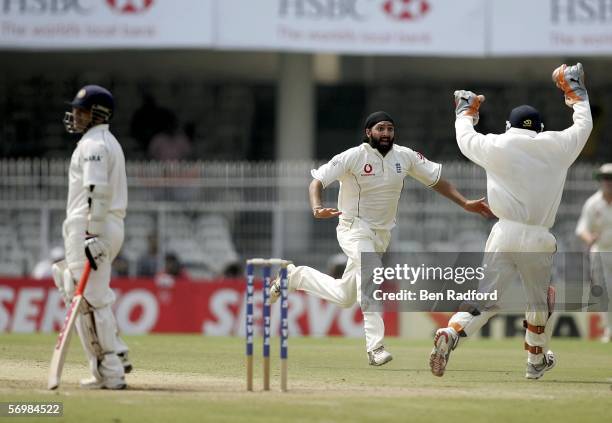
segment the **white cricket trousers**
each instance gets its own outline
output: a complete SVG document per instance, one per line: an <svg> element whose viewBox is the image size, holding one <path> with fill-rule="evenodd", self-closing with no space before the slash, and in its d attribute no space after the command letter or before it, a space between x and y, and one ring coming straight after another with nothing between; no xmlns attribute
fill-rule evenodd
<svg viewBox="0 0 612 423"><path fill-rule="evenodd" d="M96 271L92 270L84 294L85 299L94 307L99 308L114 303L115 295L110 288L111 272L111 266L112 262L119 252L123 243L124 235L124 225L122 219L111 214L107 217L104 231L99 240L104 244L110 256L105 258ZM86 220L69 218L64 222L63 231L67 265L76 281L78 281L83 271L86 259L84 251L84 243L87 224Z"/></svg>
<svg viewBox="0 0 612 423"><path fill-rule="evenodd" d="M610 336L612 329L612 252L592 252L590 261L592 278L594 283L598 284L604 288L604 295L607 295L607 299L597 299L598 302L601 301L602 305L607 306L607 312L601 313L605 332L603 336Z"/></svg>
<svg viewBox="0 0 612 423"><path fill-rule="evenodd" d="M546 227L525 224L501 219L492 229L485 247L484 265L486 265L485 278L479 286L479 292L490 292L497 290L499 299L503 301L504 290L520 275L527 301L526 320L529 325L547 328L542 334L527 329L525 337L526 348L531 347L531 351L539 351L535 353L529 352L528 358L531 363L541 363L542 355L541 350L546 353L553 325L546 325L549 319L548 296L552 272L552 258L556 250L556 240ZM474 334L492 317L500 311L494 304L485 310L479 310L480 314L463 311L453 314L448 325L458 331L462 331L468 336Z"/></svg>
<svg viewBox="0 0 612 423"><path fill-rule="evenodd" d="M361 253L369 252L383 254L386 250L390 240L390 230L373 230L362 220L358 218L344 219L340 218L337 228L337 238L340 246L348 258L347 265L341 279L335 279L330 276L310 267L302 266L297 267L289 274L289 289L305 291L337 305L347 308L352 306L357 301L361 306ZM366 343L366 350L369 352L383 345L384 333L384 321L380 312L363 312Z"/></svg>
<svg viewBox="0 0 612 423"><path fill-rule="evenodd" d="M123 220L109 213L106 222L105 229L99 240L104 243L109 255L102 263L98 264L98 270L91 270L84 294L85 299L91 307L91 313L87 318L94 321L85 321L86 315L80 315L77 320L77 330L88 358L93 375L99 379L107 379L122 378L124 373L122 364L116 354L128 351L128 347L119 336L117 325L111 307L115 300L115 295L110 287L111 273L111 265L121 248L124 237L124 227ZM87 221L81 218L69 218L64 222L63 229L67 266L74 280L78 283L83 272L86 259L84 251L84 245ZM92 323L98 338L94 343L96 348L91 347L92 342L87 333L91 331Z"/></svg>

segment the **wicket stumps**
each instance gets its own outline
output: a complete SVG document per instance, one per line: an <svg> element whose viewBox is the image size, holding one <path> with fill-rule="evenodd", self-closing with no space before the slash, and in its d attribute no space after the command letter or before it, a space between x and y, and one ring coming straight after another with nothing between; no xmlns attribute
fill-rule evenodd
<svg viewBox="0 0 612 423"><path fill-rule="evenodd" d="M263 387L264 391L270 390L270 333L271 312L270 295L271 273L272 266L280 266L280 275L281 291L280 304L281 310L280 317L281 321L280 336L281 385L281 391L287 391L287 368L288 346L288 281L287 266L293 262L280 259L268 259L257 258L247 260L246 320L246 351L247 391L253 391L253 355L254 321L253 313L254 299L254 288L255 266L262 267L263 279Z"/></svg>

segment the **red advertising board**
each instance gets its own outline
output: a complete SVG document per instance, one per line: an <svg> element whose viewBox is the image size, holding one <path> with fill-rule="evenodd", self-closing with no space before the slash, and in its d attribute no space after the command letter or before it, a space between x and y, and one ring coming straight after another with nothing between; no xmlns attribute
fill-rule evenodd
<svg viewBox="0 0 612 423"><path fill-rule="evenodd" d="M111 283L116 295L115 312L120 330L127 334L141 334L155 332L198 333L223 336L245 334L245 281L241 279L223 279L208 281L177 280L169 284L156 284L153 279L116 279ZM62 299L51 280L13 279L0 279L0 332L50 332L59 330L65 316L65 307ZM301 335L320 336L334 335L356 337L363 336L362 315L358 305L345 309L297 291L289 296L289 328L291 336ZM398 313L385 313L386 335L394 336L399 334ZM262 304L261 283L258 283L255 292L255 312L256 334L261 326L261 308ZM274 333L278 333L280 308L276 305L273 309L271 323Z"/></svg>

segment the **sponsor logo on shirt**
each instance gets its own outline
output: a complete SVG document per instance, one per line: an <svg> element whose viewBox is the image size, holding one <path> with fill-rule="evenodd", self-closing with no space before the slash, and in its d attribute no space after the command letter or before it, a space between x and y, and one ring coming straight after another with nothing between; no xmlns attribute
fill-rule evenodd
<svg viewBox="0 0 612 423"><path fill-rule="evenodd" d="M425 161L427 160L422 153L418 152L416 152L417 156L421 161Z"/></svg>
<svg viewBox="0 0 612 423"><path fill-rule="evenodd" d="M85 163L86 162L92 162L94 161L99 162L102 160L102 156L100 155L91 155L84 158Z"/></svg>
<svg viewBox="0 0 612 423"><path fill-rule="evenodd" d="M367 163L364 165L363 172L361 175L362 176L375 176L375 173L372 173L373 169L372 165L368 163Z"/></svg>
<svg viewBox="0 0 612 423"><path fill-rule="evenodd" d="M396 171L399 175L402 171L401 164L398 162L397 161L395 165Z"/></svg>

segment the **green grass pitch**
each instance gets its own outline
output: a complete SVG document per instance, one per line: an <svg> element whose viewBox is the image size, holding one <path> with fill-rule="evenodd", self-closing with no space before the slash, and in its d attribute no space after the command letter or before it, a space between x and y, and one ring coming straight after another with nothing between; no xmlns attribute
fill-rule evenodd
<svg viewBox="0 0 612 423"><path fill-rule="evenodd" d="M244 340L240 338L205 337L194 335L159 335L127 337L135 370L127 378L130 388L125 391L86 391L78 388L78 379L88 376L83 351L77 339L73 338L60 389L56 392L46 391L47 372L55 335L0 335L0 401L61 401L64 405L64 418L45 418L41 421L92 422L269 422L309 422L362 421L471 422L605 422L612 416L612 345L578 340L552 340L559 364L540 381L524 380L525 357L522 340L469 340L453 353L444 378L433 377L427 368L431 342L388 338L387 347L394 355L394 360L382 368L368 367L362 339L336 338L291 338L289 353L289 393L279 393L278 339L273 341L272 376L272 392L261 392L261 338L256 345L255 392L245 392ZM42 418L18 418L15 422L38 421ZM0 417L0 422L14 420Z"/></svg>

